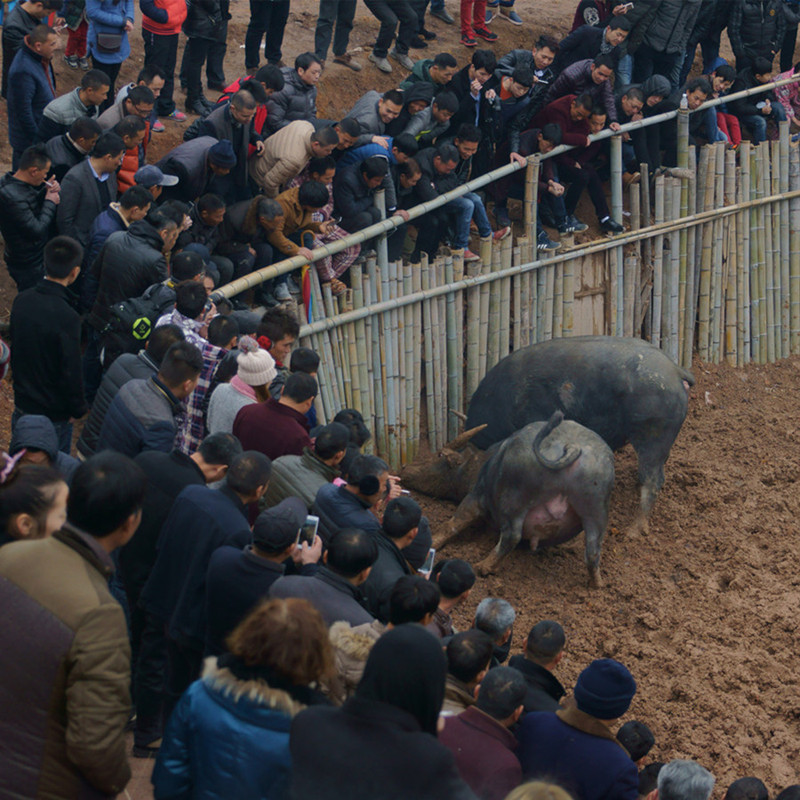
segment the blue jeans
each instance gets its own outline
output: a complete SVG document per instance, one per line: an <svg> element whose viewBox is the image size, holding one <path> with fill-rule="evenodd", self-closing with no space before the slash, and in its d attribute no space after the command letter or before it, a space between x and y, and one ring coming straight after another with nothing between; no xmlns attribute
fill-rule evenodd
<svg viewBox="0 0 800 800"><path fill-rule="evenodd" d="M472 218L477 223L479 235L484 238L492 235L492 229L482 200L478 194L471 192L462 197L472 204L473 208Z"/></svg>
<svg viewBox="0 0 800 800"><path fill-rule="evenodd" d="M767 122L770 119L774 120L776 124L786 119L785 109L776 101L772 103L772 110L770 114L766 116L762 114L743 116L740 121L750 129L753 139L754 145L766 140Z"/></svg>
<svg viewBox="0 0 800 800"><path fill-rule="evenodd" d="M55 429L58 441L59 450L69 455L71 450L73 423L67 420L63 421L55 421L51 420ZM15 407L12 416L11 422L12 432L20 418L26 415L26 413Z"/></svg>
<svg viewBox="0 0 800 800"><path fill-rule="evenodd" d="M633 63L633 56L626 54L619 59L616 72L616 85L623 86L629 85L631 83L631 79Z"/></svg>
<svg viewBox="0 0 800 800"><path fill-rule="evenodd" d="M717 123L717 107L712 107L705 110L704 115L704 125L706 137L710 143L722 141L727 143L728 139L723 132L719 130Z"/></svg>
<svg viewBox="0 0 800 800"><path fill-rule="evenodd" d="M445 208L454 219L454 247L457 249L467 249L469 242L469 237L470 223L472 219L474 211L474 204L464 196L451 201Z"/></svg>

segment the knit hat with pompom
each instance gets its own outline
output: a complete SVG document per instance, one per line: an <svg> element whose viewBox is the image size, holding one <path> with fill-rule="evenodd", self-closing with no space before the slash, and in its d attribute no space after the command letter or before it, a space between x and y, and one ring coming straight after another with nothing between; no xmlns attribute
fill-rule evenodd
<svg viewBox="0 0 800 800"><path fill-rule="evenodd" d="M275 361L268 352L260 348L256 340L248 336L244 336L239 339L238 347L240 352L237 358L237 376L246 384L252 386L268 386L276 376Z"/></svg>

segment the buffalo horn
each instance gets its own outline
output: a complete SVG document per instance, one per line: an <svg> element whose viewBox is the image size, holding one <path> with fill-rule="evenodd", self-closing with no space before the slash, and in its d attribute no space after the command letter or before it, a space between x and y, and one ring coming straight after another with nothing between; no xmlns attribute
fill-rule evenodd
<svg viewBox="0 0 800 800"><path fill-rule="evenodd" d="M487 424L483 424L466 431L465 431L458 436L446 445L445 448L450 450L457 451L461 449L468 444L471 439L480 432L487 427Z"/></svg>
<svg viewBox="0 0 800 800"><path fill-rule="evenodd" d="M449 409L450 413L460 420L462 423L466 423L466 418L467 420L466 414L463 413L454 409Z"/></svg>

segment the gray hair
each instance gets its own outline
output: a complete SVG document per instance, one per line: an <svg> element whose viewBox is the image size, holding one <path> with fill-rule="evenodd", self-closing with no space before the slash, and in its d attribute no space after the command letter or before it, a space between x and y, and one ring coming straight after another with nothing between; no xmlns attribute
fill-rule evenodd
<svg viewBox="0 0 800 800"><path fill-rule="evenodd" d="M688 760L673 760L664 766L659 772L657 785L659 800L708 800L715 784L715 778L709 771L696 762Z"/></svg>
<svg viewBox="0 0 800 800"><path fill-rule="evenodd" d="M489 635L496 642L514 623L516 615L514 608L507 601L497 598L486 598L478 605L475 616L475 627Z"/></svg>

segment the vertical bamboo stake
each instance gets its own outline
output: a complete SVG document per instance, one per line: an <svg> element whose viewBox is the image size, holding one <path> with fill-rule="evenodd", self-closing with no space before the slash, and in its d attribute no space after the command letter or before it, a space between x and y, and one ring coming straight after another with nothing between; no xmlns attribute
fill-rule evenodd
<svg viewBox="0 0 800 800"><path fill-rule="evenodd" d="M456 313L456 294L452 292L447 295L446 326L446 352L448 389L447 390L447 408L453 408L460 411L459 400L460 350L461 343L457 338ZM454 415L447 413L447 435L449 441L458 434L458 420ZM448 257L445 261L445 281L450 284L454 281L453 259Z"/></svg>
<svg viewBox="0 0 800 800"><path fill-rule="evenodd" d="M563 309L562 336L568 336L572 335L574 327L574 269L575 259L569 259L563 263Z"/></svg>
<svg viewBox="0 0 800 800"><path fill-rule="evenodd" d="M489 284L488 327L488 359L487 370L492 368L500 359L500 310L501 296L499 282L495 280ZM495 243L492 248L491 265L491 272L498 272L501 268L501 256L499 243Z"/></svg>
<svg viewBox="0 0 800 800"><path fill-rule="evenodd" d="M635 254L632 265L633 273L631 277L633 295L628 313L630 317L626 329L631 331L630 336L638 336L641 332L640 328L641 302L640 280L642 259L642 245L639 241L635 246ZM641 229L641 193L638 185L631 185L629 193L629 198L631 217L631 229L635 231Z"/></svg>
<svg viewBox="0 0 800 800"><path fill-rule="evenodd" d="M525 193L524 214L525 236L534 242L538 239L536 231L537 227L538 201L538 188L539 176L541 167L539 154L528 157L525 179Z"/></svg>
<svg viewBox="0 0 800 800"><path fill-rule="evenodd" d="M800 353L800 199L796 198L790 201L790 265L789 288L790 318L790 349L792 354ZM789 162L789 187L791 191L797 191L800 187L800 152L797 144L793 143L790 147Z"/></svg>
<svg viewBox="0 0 800 800"><path fill-rule="evenodd" d="M786 358L791 354L790 339L791 324L790 319L790 239L789 216L789 201L781 200L778 207L780 228L778 254L779 254L781 287L780 292L781 348L781 357ZM784 196L789 190L789 171L790 167L789 150L790 139L789 122L780 122L779 129L780 133L779 146L780 167L779 171L778 194Z"/></svg>
<svg viewBox="0 0 800 800"><path fill-rule="evenodd" d="M651 342L658 347L663 347L662 307L663 287L664 237L661 233L654 237L653 250L653 294L651 304L652 309L651 318ZM660 176L655 179L654 195L655 209L654 221L657 226L665 221L666 196L666 186L664 177Z"/></svg>
<svg viewBox="0 0 800 800"><path fill-rule="evenodd" d="M424 345L425 379L427 410L428 437L431 448L435 453L438 449L438 437L436 429L435 386L436 381L434 373L433 331L432 302L429 298L422 301L422 311L424 331ZM423 256L421 265L422 291L430 289L430 271L428 267L427 258Z"/></svg>
<svg viewBox="0 0 800 800"><path fill-rule="evenodd" d="M510 347L510 339L511 291L511 278L506 277L499 281L499 337L498 356L500 360L509 354ZM512 265L512 252L513 242L511 236L500 243L500 268L504 270L510 269Z"/></svg>
<svg viewBox="0 0 800 800"><path fill-rule="evenodd" d="M623 198L622 175L623 170L622 165L622 139L621 135L610 136L610 172L611 194L611 213L612 219L621 225L623 222Z"/></svg>
<svg viewBox="0 0 800 800"><path fill-rule="evenodd" d="M774 360L774 308L772 304L773 289L770 257L767 249L768 235L768 219L765 208L762 204L758 209L758 246L759 268L758 274L759 294L760 352L760 363L768 363ZM758 198L769 195L769 164L767 156L769 143L765 142L755 148L758 165Z"/></svg>
<svg viewBox="0 0 800 800"><path fill-rule="evenodd" d="M457 292L455 301L456 333L456 340L458 344L457 356L458 378L457 394L452 407L461 412L465 412L465 352L464 329L464 307L466 292L462 289ZM464 267L463 254L455 253L453 257L453 275L455 282L464 279Z"/></svg>
<svg viewBox="0 0 800 800"><path fill-rule="evenodd" d="M479 351L479 379L483 378L487 371L487 359L489 351L489 323L490 295L491 287L487 282L480 286L480 305L479 318L480 328ZM481 240L481 265L480 274L488 274L491 270L491 260L492 256L491 241Z"/></svg>
<svg viewBox="0 0 800 800"><path fill-rule="evenodd" d="M686 306L681 311L683 318L683 344L681 360L681 364L686 367L691 367L695 337L695 325L697 305L697 299L699 292L699 264L700 254L698 246L699 230L693 225L687 232L687 247ZM696 166L697 162L695 145L691 145L689 149L689 163L692 168L691 176L688 183L688 201L687 212L689 216L694 216L697 210L698 184Z"/></svg>
<svg viewBox="0 0 800 800"><path fill-rule="evenodd" d="M477 387L480 380L480 313L482 288L478 287L467 289L466 298L466 324L467 346L467 361L465 395L467 400L471 397ZM467 275L472 278L479 273L480 269L476 262L468 262L466 266Z"/></svg>
<svg viewBox="0 0 800 800"><path fill-rule="evenodd" d="M712 260L712 243L711 226L706 222L702 227L701 260L698 302L698 354L702 361L709 361L710 292ZM709 166L712 146L702 148L700 158L698 183L703 189L703 212L711 209L710 190L713 186L713 182L709 180Z"/></svg>
<svg viewBox="0 0 800 800"><path fill-rule="evenodd" d="M760 328L761 310L759 287L759 259L758 210L754 207L750 212L749 230L750 254L750 324L751 358L757 363L763 363L761 353L761 332ZM759 181L759 170L755 147L748 147L743 156L749 153L749 177L750 199L755 199L758 193Z"/></svg>
<svg viewBox="0 0 800 800"><path fill-rule="evenodd" d="M725 254L728 271L726 290L724 357L730 365L735 366L738 360L737 340L738 320L738 276L740 268L737 235L738 215L732 215L727 222L728 233ZM725 205L731 205L736 203L736 153L732 150L725 150Z"/></svg>
<svg viewBox="0 0 800 800"><path fill-rule="evenodd" d="M679 327L680 313L679 301L681 277L685 273L685 230L672 234L672 245L669 275L669 325L669 353L675 362L679 362L680 354L680 331ZM672 218L676 219L681 215L682 190L681 181L672 178Z"/></svg>
<svg viewBox="0 0 800 800"><path fill-rule="evenodd" d="M416 368L417 363L414 345L414 317L413 306L409 304L403 308L404 319L403 344L405 355L403 368L404 378L404 395L406 424L405 437L405 451L406 464L414 459L415 451L414 422L415 411L414 402L414 394L418 386L419 374ZM401 262L403 278L403 295L410 295L413 291L412 267L410 263Z"/></svg>
<svg viewBox="0 0 800 800"><path fill-rule="evenodd" d="M522 285L524 278L524 273L517 272L513 279L512 295L513 309L512 313L513 325L513 342L512 346L514 350L520 349L522 336L522 327L523 309L521 308L522 298ZM519 270L522 263L521 256L521 248L518 246L513 248L512 255L512 260L513 266Z"/></svg>
<svg viewBox="0 0 800 800"><path fill-rule="evenodd" d="M422 377L423 347L423 306L422 302L416 302L413 307L414 338L413 336L415 361L414 374L420 382ZM418 452L421 433L421 416L422 398L420 384L416 384L414 392L414 414L412 418L413 428L414 455ZM412 286L415 293L421 292L422 287L422 271L419 265L412 265Z"/></svg>
<svg viewBox="0 0 800 800"><path fill-rule="evenodd" d="M386 460L393 469L397 469L397 456L395 432L397 419L397 411L395 403L395 383L398 372L394 352L393 342L396 338L397 332L394 328L390 310L380 315L383 331L382 343L383 349L381 388L385 399L386 414L384 423L386 442ZM383 299L391 299L390 275L387 262L382 266L380 275Z"/></svg>
<svg viewBox="0 0 800 800"><path fill-rule="evenodd" d="M713 223L714 234L713 261L714 268L713 276L711 347L711 358L714 363L720 363L720 347L722 324L722 302L724 255L723 244L723 233L725 220L719 219ZM724 163L725 147L723 143L716 143L714 152L716 173L715 184L715 207L720 209L724 204Z"/></svg>
<svg viewBox="0 0 800 800"><path fill-rule="evenodd" d="M764 220L764 248L768 328L768 362L774 362L779 353L780 339L777 327L780 319L779 296L779 267L776 271L776 253L774 249L773 226L773 213L774 205L761 205L760 209ZM759 148L763 166L762 175L762 197L769 197L773 192L773 174L771 169L773 152L772 141L764 142Z"/></svg>

